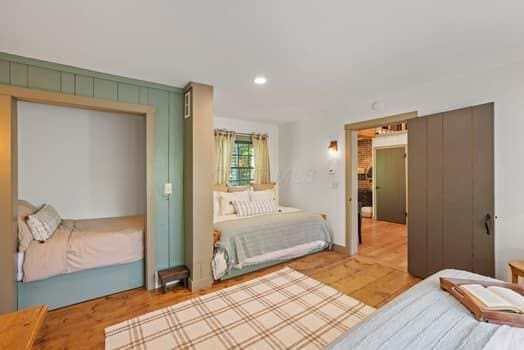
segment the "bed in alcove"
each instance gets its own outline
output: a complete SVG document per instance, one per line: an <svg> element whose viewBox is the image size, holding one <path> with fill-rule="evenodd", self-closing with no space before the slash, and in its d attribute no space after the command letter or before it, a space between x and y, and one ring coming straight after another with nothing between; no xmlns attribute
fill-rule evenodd
<svg viewBox="0 0 524 350"><path fill-rule="evenodd" d="M122 291L144 286L145 282L146 162L146 124L143 116L120 113L112 113L23 102L18 102L18 226L19 231L18 266L18 309L47 303L50 310ZM28 217L37 213L47 205L55 206L59 223L44 241L37 238L27 224Z"/></svg>

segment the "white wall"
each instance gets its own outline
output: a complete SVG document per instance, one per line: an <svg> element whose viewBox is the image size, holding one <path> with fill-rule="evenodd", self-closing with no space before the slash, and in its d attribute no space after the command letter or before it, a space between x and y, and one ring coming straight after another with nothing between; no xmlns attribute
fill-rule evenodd
<svg viewBox="0 0 524 350"><path fill-rule="evenodd" d="M91 218L143 214L146 209L146 162L145 117L102 112L18 102L18 190L20 199L25 199L35 204L50 203L64 218Z"/></svg>
<svg viewBox="0 0 524 350"><path fill-rule="evenodd" d="M258 122L234 119L227 118L215 117L214 129L225 129L241 133L262 133L270 135L268 143L270 156L270 168L272 181L278 182L279 170L279 128L276 123Z"/></svg>
<svg viewBox="0 0 524 350"><path fill-rule="evenodd" d="M343 155L341 155L337 174L331 177L327 175L328 159L326 152L329 139L337 137L343 153L344 133L343 127L345 123L376 118L416 110L422 116L438 112L495 101L495 212L497 216L495 246L497 277L508 279L510 274L506 263L512 259L524 259L524 187L518 185L517 180L524 177L524 163L521 159L524 155L524 62L488 71L474 72L460 76L447 77L440 80L406 89L357 99L348 102L349 109L346 116L328 118L321 116L314 120L296 122L282 125L280 129L280 164L281 202L311 210L326 211L335 232L335 244L345 245L344 220L344 178ZM376 100L381 101L383 106L380 112L372 111L370 105ZM338 189L333 189L333 183L338 183Z"/></svg>

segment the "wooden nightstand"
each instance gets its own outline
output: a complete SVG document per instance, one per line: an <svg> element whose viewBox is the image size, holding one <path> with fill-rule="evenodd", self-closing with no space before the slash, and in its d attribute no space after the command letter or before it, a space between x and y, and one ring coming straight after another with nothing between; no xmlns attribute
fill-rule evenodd
<svg viewBox="0 0 524 350"><path fill-rule="evenodd" d="M167 284L176 280L181 281L184 288L187 288L188 286L189 269L186 266L182 265L158 271L158 275L164 294L168 288Z"/></svg>
<svg viewBox="0 0 524 350"><path fill-rule="evenodd" d="M512 274L512 283L518 283L518 277L524 277L524 261L510 261L509 264Z"/></svg>
<svg viewBox="0 0 524 350"><path fill-rule="evenodd" d="M220 241L221 232L216 230L214 230L213 233L213 241L214 245L219 239Z"/></svg>

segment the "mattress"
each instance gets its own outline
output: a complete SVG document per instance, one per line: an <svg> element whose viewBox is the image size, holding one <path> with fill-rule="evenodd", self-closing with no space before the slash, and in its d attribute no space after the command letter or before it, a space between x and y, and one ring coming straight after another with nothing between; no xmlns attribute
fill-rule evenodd
<svg viewBox="0 0 524 350"><path fill-rule="evenodd" d="M492 280L487 277L459 270L443 270L421 282L387 304L361 323L330 345L330 349L477 349L524 349L524 329L476 321L469 310L448 293L440 289L439 277L448 277L487 280Z"/></svg>
<svg viewBox="0 0 524 350"><path fill-rule="evenodd" d="M43 243L32 241L25 253L23 264L23 282L29 282L48 278L54 276L94 268L134 262L143 259L144 251L144 216L129 216L125 217L79 220L64 220L49 240Z"/></svg>

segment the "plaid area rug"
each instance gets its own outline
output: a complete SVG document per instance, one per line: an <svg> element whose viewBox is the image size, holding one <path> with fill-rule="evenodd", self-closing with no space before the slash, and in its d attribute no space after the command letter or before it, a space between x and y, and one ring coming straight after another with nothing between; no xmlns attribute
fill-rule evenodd
<svg viewBox="0 0 524 350"><path fill-rule="evenodd" d="M199 297L119 323L105 329L106 341L106 349L256 349L315 349L324 347L373 312L373 308L339 292L334 289L289 268L285 268L278 271L241 284Z"/></svg>

